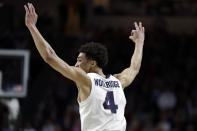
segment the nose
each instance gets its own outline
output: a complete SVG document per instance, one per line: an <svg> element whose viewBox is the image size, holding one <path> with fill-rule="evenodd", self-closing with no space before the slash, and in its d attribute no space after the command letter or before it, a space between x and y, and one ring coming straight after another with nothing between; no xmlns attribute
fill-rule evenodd
<svg viewBox="0 0 197 131"><path fill-rule="evenodd" d="M79 64L77 63L76 62L75 67L79 67Z"/></svg>

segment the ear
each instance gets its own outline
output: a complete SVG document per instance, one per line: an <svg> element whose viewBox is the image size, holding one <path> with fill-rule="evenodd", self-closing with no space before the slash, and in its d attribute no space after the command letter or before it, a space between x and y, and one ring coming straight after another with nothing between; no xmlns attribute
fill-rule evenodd
<svg viewBox="0 0 197 131"><path fill-rule="evenodd" d="M94 60L91 61L91 66L94 67L97 65L96 61Z"/></svg>

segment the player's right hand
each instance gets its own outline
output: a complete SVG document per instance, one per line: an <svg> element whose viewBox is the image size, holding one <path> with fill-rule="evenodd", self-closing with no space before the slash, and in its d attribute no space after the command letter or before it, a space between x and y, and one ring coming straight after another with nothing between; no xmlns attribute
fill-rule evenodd
<svg viewBox="0 0 197 131"><path fill-rule="evenodd" d="M28 3L25 5L24 6L26 12L25 19L25 23L28 28L30 28L36 26L37 21L38 17L38 16L35 11L35 9L32 3Z"/></svg>

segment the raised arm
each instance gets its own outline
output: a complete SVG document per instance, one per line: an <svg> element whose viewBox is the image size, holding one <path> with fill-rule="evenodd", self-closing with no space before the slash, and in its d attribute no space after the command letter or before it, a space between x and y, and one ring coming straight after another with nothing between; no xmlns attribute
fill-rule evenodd
<svg viewBox="0 0 197 131"><path fill-rule="evenodd" d="M25 19L25 23L31 34L33 38L35 44L41 56L44 60L47 63L53 68L59 72L66 77L72 80L79 85L84 85L86 87L90 85L90 79L82 69L76 67L70 66L56 55L55 51L52 48L48 43L42 36L36 26L38 16L36 14L34 6L30 3L29 3L23 7L25 7L26 14Z"/></svg>
<svg viewBox="0 0 197 131"><path fill-rule="evenodd" d="M141 22L140 21L139 25L135 22L134 24L136 29L131 31L131 34L129 38L130 39L135 43L135 48L134 53L131 59L130 67L127 68L120 73L118 74L113 75L118 79L119 79L121 83L123 88L124 88L130 85L138 73L140 69L141 65L143 50L144 40L145 36L144 34L145 30L144 27L143 27Z"/></svg>

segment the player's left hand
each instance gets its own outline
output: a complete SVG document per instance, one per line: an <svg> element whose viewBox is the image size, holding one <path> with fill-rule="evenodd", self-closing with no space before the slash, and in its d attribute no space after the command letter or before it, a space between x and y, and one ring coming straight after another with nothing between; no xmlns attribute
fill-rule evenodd
<svg viewBox="0 0 197 131"><path fill-rule="evenodd" d="M130 38L133 42L139 44L137 43L142 44L144 43L145 35L145 28L143 27L141 22L140 21L138 25L137 22L134 22L135 28L136 29L131 31L131 35L129 36L129 40Z"/></svg>

